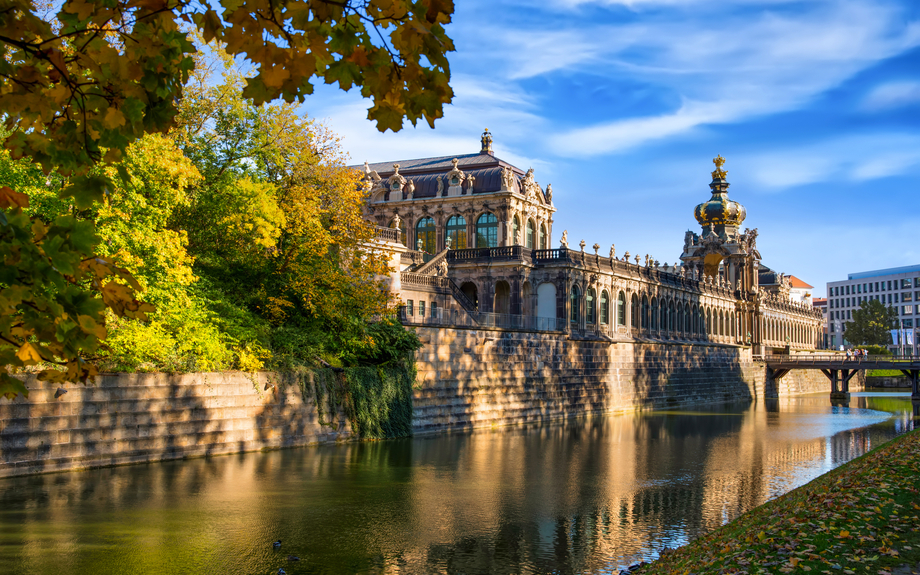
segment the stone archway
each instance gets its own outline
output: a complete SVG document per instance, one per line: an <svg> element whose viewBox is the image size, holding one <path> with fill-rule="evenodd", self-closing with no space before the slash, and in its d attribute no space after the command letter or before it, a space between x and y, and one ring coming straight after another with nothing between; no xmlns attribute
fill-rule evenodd
<svg viewBox="0 0 920 575"><path fill-rule="evenodd" d="M478 291L477 286L472 282L464 282L461 286L461 290L473 304L473 305L477 310L479 308Z"/></svg>
<svg viewBox="0 0 920 575"><path fill-rule="evenodd" d="M504 280L500 280L496 282L493 303L493 312L497 314L510 314L510 309L511 297L510 286L508 282Z"/></svg>

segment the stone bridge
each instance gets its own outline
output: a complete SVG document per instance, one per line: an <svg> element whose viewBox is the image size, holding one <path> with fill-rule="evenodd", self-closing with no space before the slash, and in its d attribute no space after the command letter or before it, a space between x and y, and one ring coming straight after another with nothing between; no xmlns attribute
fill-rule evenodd
<svg viewBox="0 0 920 575"><path fill-rule="evenodd" d="M769 375L776 381L794 369L813 369L820 370L831 380L831 399L849 399L849 380L860 370L870 369L887 370L898 370L911 380L912 401L920 401L920 386L918 386L918 374L920 374L920 356L872 356L848 358L836 354L810 354L806 355L770 354L764 357Z"/></svg>

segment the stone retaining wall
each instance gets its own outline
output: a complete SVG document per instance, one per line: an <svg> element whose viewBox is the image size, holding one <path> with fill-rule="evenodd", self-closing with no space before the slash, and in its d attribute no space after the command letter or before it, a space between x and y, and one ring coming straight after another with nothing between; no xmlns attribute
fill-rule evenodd
<svg viewBox="0 0 920 575"><path fill-rule="evenodd" d="M491 330L416 328L425 346L418 354L419 388L415 394L415 431L422 432L484 427L588 416L594 414L671 408L695 404L830 391L830 381L819 371L794 370L776 382L767 379L765 363L753 359L750 348L722 345L691 345L686 343L577 341L553 334Z"/></svg>
<svg viewBox="0 0 920 575"><path fill-rule="evenodd" d="M254 376L237 372L175 375L159 374L129 374L103 375L91 386L67 385L68 393L55 397L58 386L30 379L25 383L30 391L28 399L19 397L14 402L0 397L0 477L6 476L162 460L329 442L349 436L349 430L345 424L336 429L320 425L312 400L304 400L296 383L280 384L267 373Z"/></svg>
<svg viewBox="0 0 920 575"><path fill-rule="evenodd" d="M643 342L615 343L587 340L570 340L561 335L494 330L417 328L425 346L418 354L419 377L414 395L414 430L418 433L457 430L582 417L598 414L671 408L695 404L830 391L829 381L818 371L793 371L777 382L767 380L765 365L753 359L750 350L733 346ZM12 401L0 398L0 477L331 442L349 439L352 434L340 413L333 428L320 424L312 399L303 397L296 382L283 383L273 374L212 373L179 375L153 374L102 375L94 387L67 385L69 392L56 399L57 386L29 379L30 396Z"/></svg>
<svg viewBox="0 0 920 575"><path fill-rule="evenodd" d="M865 383L866 387L873 388L888 388L911 389L911 382L909 378L902 376L868 376Z"/></svg>

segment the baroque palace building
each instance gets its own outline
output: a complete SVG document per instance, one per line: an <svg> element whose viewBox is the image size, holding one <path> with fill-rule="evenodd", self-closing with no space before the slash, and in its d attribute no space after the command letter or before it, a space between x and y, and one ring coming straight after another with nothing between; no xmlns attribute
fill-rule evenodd
<svg viewBox="0 0 920 575"><path fill-rule="evenodd" d="M613 244L602 256L600 244L570 246L567 232L562 232L558 247L552 247L554 208L551 184L544 188L536 181L533 169L523 170L494 156L491 133L484 131L480 153L367 164L363 168L370 195L365 216L378 225L380 243L393 254L390 287L403 303L399 311L404 323L563 332L570 337L620 341L665 341L752 346L757 353L782 349L814 349L820 345L822 317L812 306L791 300L792 278L761 265L756 230L739 228L747 213L742 205L729 199L724 159L716 157L709 200L697 205L693 214L701 227L701 233L686 232L680 264L669 265L629 252L618 254Z"/></svg>

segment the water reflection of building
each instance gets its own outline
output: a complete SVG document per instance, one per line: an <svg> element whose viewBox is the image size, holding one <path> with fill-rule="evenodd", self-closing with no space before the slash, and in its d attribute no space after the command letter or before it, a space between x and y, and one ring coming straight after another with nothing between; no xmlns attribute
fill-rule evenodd
<svg viewBox="0 0 920 575"><path fill-rule="evenodd" d="M168 564L186 572L265 572L284 556L273 555L269 541L284 539L283 553L295 553L317 571L360 573L478 572L505 573L532 572L586 573L609 572L705 532L839 462L863 454L882 436L863 428L825 434L836 419L825 412L826 398L774 400L772 412L758 406L726 412L718 407L702 407L697 414L656 414L600 418L570 426L554 425L372 443L342 445L10 479L0 482L0 505L4 510L4 533L9 543L0 550L0 572L56 572L117 573L128 564L145 573ZM912 425L909 397L880 403L854 396L850 406L895 411L897 420Z"/></svg>
<svg viewBox="0 0 920 575"><path fill-rule="evenodd" d="M541 187L532 169L524 171L496 157L492 150L492 135L485 131L480 153L365 164L365 180L372 190L365 215L381 227L381 238L388 239L400 253L399 270L391 282L405 304L404 320L408 323L510 327L538 331L560 331L580 337L623 340L699 342L812 349L820 342L820 316L810 306L791 300L791 277L762 267L757 245L757 230L740 229L746 215L744 206L728 198L729 185L721 156L716 158L710 186L711 198L695 207L694 214L702 233L686 232L679 263L659 262L654 256L619 252L616 248L574 241L563 231L557 248L552 246L554 208L552 186Z"/></svg>

